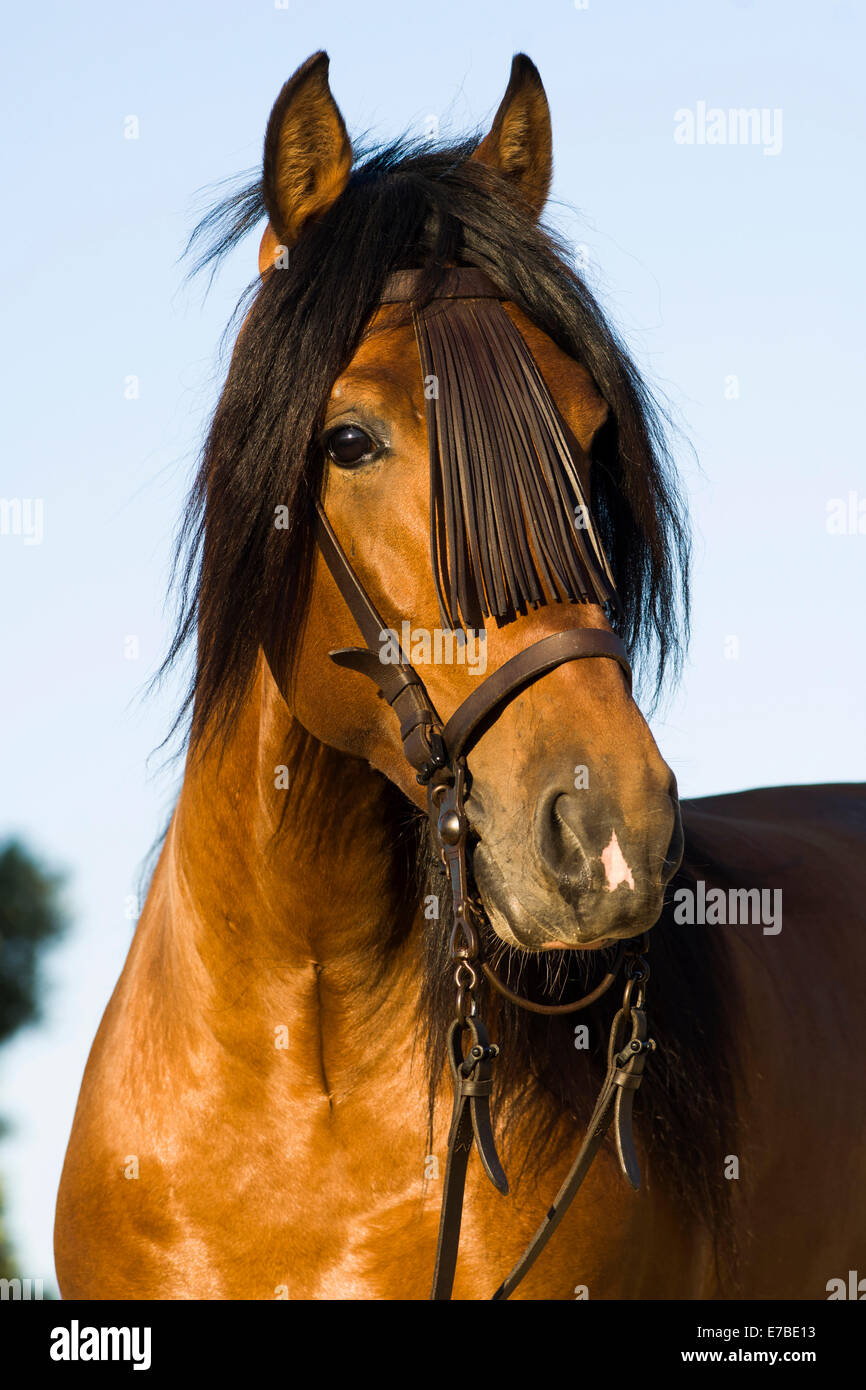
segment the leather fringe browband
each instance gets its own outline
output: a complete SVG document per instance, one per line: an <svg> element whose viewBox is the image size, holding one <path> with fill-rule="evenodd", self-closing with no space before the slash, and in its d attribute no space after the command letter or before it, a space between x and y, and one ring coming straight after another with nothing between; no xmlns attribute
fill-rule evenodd
<svg viewBox="0 0 866 1390"><path fill-rule="evenodd" d="M415 304L425 271L399 271L389 276L381 302L410 302L424 377L430 459L431 513L431 552L443 626L481 628L487 615L504 621L543 603L570 601L618 604L612 576L591 516L561 419L533 355L499 300L505 297L485 273L473 268L446 269L432 299L424 305Z"/></svg>

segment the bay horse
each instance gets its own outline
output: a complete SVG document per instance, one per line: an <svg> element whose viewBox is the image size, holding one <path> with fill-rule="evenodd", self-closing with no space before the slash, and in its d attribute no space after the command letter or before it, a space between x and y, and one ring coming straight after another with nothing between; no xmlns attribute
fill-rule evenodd
<svg viewBox="0 0 866 1390"><path fill-rule="evenodd" d="M819 1299L862 1258L866 1221L858 992L866 960L864 796L857 786L781 787L683 802L630 689L632 663L651 694L680 659L687 625L688 531L660 416L646 387L565 253L539 222L551 179L551 119L538 71L520 54L490 131L482 140L353 151L320 52L284 85L268 121L262 176L206 218L209 263L266 215L259 267L185 520L184 604L171 657L198 638L185 777L128 957L89 1056L60 1186L56 1222L56 1266L63 1297L91 1299L419 1299L429 1296L442 1191L459 1145L449 1141L447 1041L486 1024L496 1045L457 1053L458 1102L472 1110L482 1161L469 1160L453 1296L489 1299L527 1245L570 1166L605 1075L613 994L599 992L629 945L628 977L652 1030L633 1043L645 1071L636 1097L628 1059L609 1064L635 1103L635 1155L602 1145L556 1235L514 1290L519 1299ZM396 648L391 666L357 639L372 621ZM579 1013L527 1011L512 995L555 1010L584 991L597 997ZM447 733L474 711L464 759Z"/></svg>

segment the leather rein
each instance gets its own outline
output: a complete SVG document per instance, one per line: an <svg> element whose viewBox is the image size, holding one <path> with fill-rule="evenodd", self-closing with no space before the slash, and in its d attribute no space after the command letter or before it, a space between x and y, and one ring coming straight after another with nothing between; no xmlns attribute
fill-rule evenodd
<svg viewBox="0 0 866 1390"><path fill-rule="evenodd" d="M621 1171L635 1190L641 1177L632 1136L632 1108L648 1052L656 1048L648 1036L644 1001L649 968L645 959L646 935L619 944L609 970L593 990L571 1003L541 1004L515 993L483 958L478 927L483 911L470 894L467 870L468 821L464 808L468 754L484 728L521 691L567 661L598 658L616 660L631 686L631 670L623 643L610 629L574 628L537 640L486 677L443 724L421 678L401 648L399 660L383 660L381 644L390 631L348 559L322 507L317 502L315 522L321 553L366 645L330 651L331 661L371 678L398 718L405 757L427 790L427 812L437 851L449 874L453 902L449 947L457 992L456 1015L448 1031L447 1048L454 1095L431 1300L442 1301L451 1298L457 1259L468 1161L474 1141L485 1173L499 1192L508 1193L508 1183L497 1154L490 1113L493 1063L500 1049L490 1041L474 997L479 971L511 1004L545 1015L567 1014L589 1007L608 991L624 961L626 980L622 1005L611 1024L605 1077L577 1157L529 1245L491 1299L505 1300L521 1282L564 1217L612 1124ZM474 269L447 270L434 298L505 298L484 273ZM401 271L390 276L381 302L412 302L422 272Z"/></svg>

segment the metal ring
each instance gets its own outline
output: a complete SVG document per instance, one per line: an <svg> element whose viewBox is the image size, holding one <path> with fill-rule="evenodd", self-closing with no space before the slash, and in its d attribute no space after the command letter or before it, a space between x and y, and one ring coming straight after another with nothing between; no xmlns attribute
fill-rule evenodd
<svg viewBox="0 0 866 1390"><path fill-rule="evenodd" d="M465 960L461 959L457 964L454 975L455 983L460 991L467 989L471 991L477 987L477 974L472 965Z"/></svg>
<svg viewBox="0 0 866 1390"><path fill-rule="evenodd" d="M447 791L452 789L453 783L443 781L436 784L430 791L430 798L433 803L438 809L439 803Z"/></svg>
<svg viewBox="0 0 866 1390"><path fill-rule="evenodd" d="M449 944L449 952L452 960L473 961L478 957L480 949L480 942L477 930L473 922L464 915L459 915L453 924ZM462 931L465 945L461 946L457 945L457 938L458 930Z"/></svg>
<svg viewBox="0 0 866 1390"><path fill-rule="evenodd" d="M625 1015L633 1008L643 1009L645 994L643 980L633 978L629 978L626 984L623 997L622 1011ZM632 1002L632 993L636 985L637 989L637 995L633 1004Z"/></svg>
<svg viewBox="0 0 866 1390"><path fill-rule="evenodd" d="M629 955L626 963L625 972L628 979L644 983L650 978L650 967L645 958L641 955Z"/></svg>
<svg viewBox="0 0 866 1390"><path fill-rule="evenodd" d="M467 1026L467 1019L473 1017L476 1012L476 1001L469 991L460 986L457 993L456 1010L458 1020L464 1027Z"/></svg>

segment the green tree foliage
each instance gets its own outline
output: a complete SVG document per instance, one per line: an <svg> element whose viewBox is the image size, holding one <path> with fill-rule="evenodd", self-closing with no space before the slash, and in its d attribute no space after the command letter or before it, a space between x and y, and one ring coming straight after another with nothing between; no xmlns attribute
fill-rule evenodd
<svg viewBox="0 0 866 1390"><path fill-rule="evenodd" d="M62 876L46 872L19 843L11 841L0 852L0 1044L7 1042L22 1026L40 1020L43 988L40 972L40 961L43 949L63 933L68 922L59 899ZM17 1274L14 1256L5 1231L2 1185L0 1188L0 1278L14 1278ZM5 1128L0 1115L0 1139Z"/></svg>
<svg viewBox="0 0 866 1390"><path fill-rule="evenodd" d="M19 843L12 841L0 853L0 1044L8 1040L20 1027L40 1019L42 987L39 971L40 956L44 946L61 935L66 925L66 918L59 904L59 892L63 877L45 871Z"/></svg>
<svg viewBox="0 0 866 1390"><path fill-rule="evenodd" d="M13 1257L12 1249L6 1235L3 1214L3 1208L4 1192L0 1186L0 1278L10 1279L16 1277L18 1273Z"/></svg>

